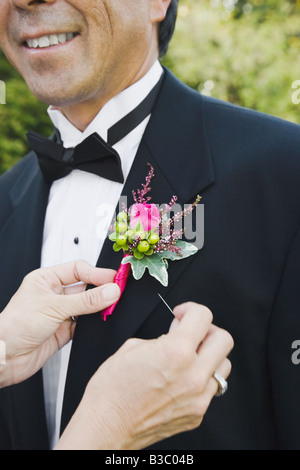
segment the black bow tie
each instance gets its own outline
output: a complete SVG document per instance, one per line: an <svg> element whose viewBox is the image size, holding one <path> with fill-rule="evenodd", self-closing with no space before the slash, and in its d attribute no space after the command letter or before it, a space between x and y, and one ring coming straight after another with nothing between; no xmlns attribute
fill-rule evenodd
<svg viewBox="0 0 300 470"><path fill-rule="evenodd" d="M115 182L124 183L124 178L122 170L120 157L116 151L109 145L96 133L91 135L75 148L65 149L61 143L52 141L36 133L30 131L27 135L28 142L32 150L37 154L40 168L47 182L50 183L66 176L73 170L76 169L92 173ZM57 129L55 133L57 140L59 140L59 135Z"/></svg>
<svg viewBox="0 0 300 470"><path fill-rule="evenodd" d="M113 146L127 135L139 125L151 112L160 89L163 76L142 103L135 109L112 127L108 130L108 140L107 144L96 132L87 138L80 144L74 148L67 149L63 147L60 136L59 131L55 129L54 141L31 131L27 132L27 140L32 150L37 154L40 168L44 176L45 180L49 183L66 176L73 170L76 169L92 173L115 182L124 184L124 178L122 170L121 160L119 155Z"/></svg>

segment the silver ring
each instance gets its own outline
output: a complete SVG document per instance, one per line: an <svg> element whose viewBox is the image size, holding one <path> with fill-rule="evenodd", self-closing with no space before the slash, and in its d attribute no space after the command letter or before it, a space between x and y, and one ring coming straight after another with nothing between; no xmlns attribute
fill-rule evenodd
<svg viewBox="0 0 300 470"><path fill-rule="evenodd" d="M215 372L213 376L216 381L217 381L218 385L218 390L216 396L219 397L223 396L227 391L228 389L228 383L219 373Z"/></svg>

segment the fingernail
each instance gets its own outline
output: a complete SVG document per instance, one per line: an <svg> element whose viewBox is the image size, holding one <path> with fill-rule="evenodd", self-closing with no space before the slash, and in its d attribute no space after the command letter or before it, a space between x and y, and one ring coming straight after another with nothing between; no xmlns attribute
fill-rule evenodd
<svg viewBox="0 0 300 470"><path fill-rule="evenodd" d="M107 301L111 301L116 299L119 297L120 293L120 289L117 284L109 284L103 288L102 293L103 298Z"/></svg>

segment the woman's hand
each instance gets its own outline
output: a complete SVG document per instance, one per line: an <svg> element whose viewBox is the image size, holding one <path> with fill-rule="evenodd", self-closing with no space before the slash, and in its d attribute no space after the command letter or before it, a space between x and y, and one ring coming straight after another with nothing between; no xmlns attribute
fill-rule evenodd
<svg viewBox="0 0 300 470"><path fill-rule="evenodd" d="M20 382L28 378L40 369L51 356L71 340L74 334L75 324L70 318L98 312L116 302L120 294L119 287L113 283L115 271L95 268L83 261L78 261L54 267L36 270L25 277L23 282L19 289L0 316L0 339L6 350L6 365L0 367L0 387L6 386ZM101 286L86 291L86 285Z"/></svg>
<svg viewBox="0 0 300 470"><path fill-rule="evenodd" d="M68 449L89 450L139 450L178 433L194 429L200 425L210 403L217 392L219 386L213 376L216 371L226 379L231 372L231 364L227 357L233 347L233 340L229 333L213 325L211 312L205 307L191 302L177 307L174 311L176 318L168 334L154 340L130 339L111 357L101 366L89 382L82 400L76 412L61 438L56 450Z"/></svg>

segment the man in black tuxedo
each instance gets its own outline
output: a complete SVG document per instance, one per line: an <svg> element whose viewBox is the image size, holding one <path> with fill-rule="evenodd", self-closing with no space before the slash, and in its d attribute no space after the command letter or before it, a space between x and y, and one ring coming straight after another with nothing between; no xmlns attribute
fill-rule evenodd
<svg viewBox="0 0 300 470"><path fill-rule="evenodd" d="M235 349L231 357L233 367L228 394L212 404L201 427L195 431L179 435L158 444L157 449L300 449L300 412L299 408L300 372L292 360L292 345L300 333L300 262L299 210L300 204L300 129L296 125L199 95L182 84L168 70L158 71L158 48L164 53L173 31L177 8L177 0L100 1L58 0L33 1L25 0L2 0L0 24L0 42L8 58L21 73L36 96L55 107L50 114L57 130L48 145L63 143L68 148L99 114L109 110L104 134L117 121L108 117L119 114L111 105L125 96L126 105L138 96L141 103L150 90L155 89L155 101L146 119L114 146L122 157L125 143L131 150L122 162L126 182L123 187L122 176L114 184L121 185L119 193L127 197L144 181L148 161L156 168L151 195L156 204L166 203L175 193L182 205L192 202L199 193L205 208L205 245L195 256L169 265L169 287L163 288L147 274L138 282L130 278L125 293L111 318L104 324L99 314L78 320L72 347L67 363L60 427L62 431L78 405L88 381L101 363L129 337L154 338L168 331L171 317L157 295L159 291L172 307L189 300L205 305L213 311L215 323L229 331L235 340ZM45 142L41 147L34 141L34 150L0 180L0 239L1 253L0 276L3 287L0 297L0 309L4 308L26 274L42 264L56 263L55 250L59 251L62 237L74 238L71 254L84 238L68 232L67 219L73 210L69 199L84 198L98 177L91 175L86 183L81 179L86 172L76 170L53 178L36 155L46 153ZM51 427L51 399L43 393L51 375L48 369L19 386L1 392L0 409L0 447L5 448L48 448L47 430L57 432L57 423ZM105 240L97 265L118 269L122 254L113 252L110 240ZM107 187L101 178L108 202L114 201L118 192L114 186ZM80 216L80 199L70 220ZM91 196L82 213L82 218L94 202ZM123 162L132 159L127 172ZM134 95L122 91L134 88ZM98 121L100 133L104 123ZM103 202L103 193L97 199Z"/></svg>

